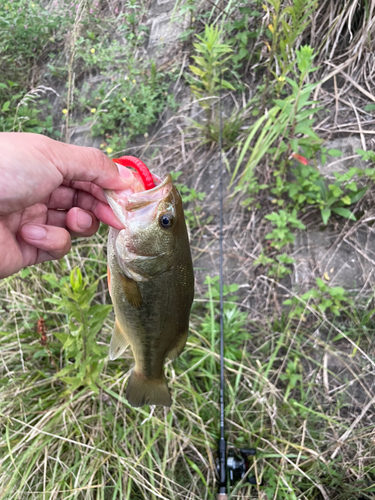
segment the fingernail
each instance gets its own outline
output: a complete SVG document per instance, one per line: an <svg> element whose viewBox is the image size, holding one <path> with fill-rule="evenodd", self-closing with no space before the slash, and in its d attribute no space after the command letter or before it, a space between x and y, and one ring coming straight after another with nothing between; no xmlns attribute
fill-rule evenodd
<svg viewBox="0 0 375 500"><path fill-rule="evenodd" d="M32 239L39 240L45 237L46 235L46 230L44 227L36 225L35 225L28 224L23 226L22 230L22 234L28 238Z"/></svg>
<svg viewBox="0 0 375 500"><path fill-rule="evenodd" d="M92 222L92 218L88 213L81 211L79 211L77 215L77 224L80 229L87 229L91 227L93 220Z"/></svg>
<svg viewBox="0 0 375 500"><path fill-rule="evenodd" d="M128 180L132 180L133 178L133 174L131 170L126 167L122 166L123 165L116 164L118 168L120 176L125 179Z"/></svg>

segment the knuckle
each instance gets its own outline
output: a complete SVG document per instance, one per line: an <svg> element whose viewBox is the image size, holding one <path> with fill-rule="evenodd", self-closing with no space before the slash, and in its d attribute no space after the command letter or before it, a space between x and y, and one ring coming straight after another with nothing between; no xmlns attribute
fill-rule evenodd
<svg viewBox="0 0 375 500"><path fill-rule="evenodd" d="M109 158L100 150L96 148L88 148L90 151L92 156L93 162L95 162L99 169L103 171L107 169L108 165Z"/></svg>

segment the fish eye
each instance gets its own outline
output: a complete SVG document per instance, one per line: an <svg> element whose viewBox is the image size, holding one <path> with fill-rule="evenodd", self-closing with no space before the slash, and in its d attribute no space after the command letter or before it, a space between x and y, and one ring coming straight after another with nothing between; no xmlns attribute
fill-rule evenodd
<svg viewBox="0 0 375 500"><path fill-rule="evenodd" d="M173 219L174 219L172 215L168 213L164 214L162 214L159 219L159 222L162 228L164 229L168 229L172 227L173 223Z"/></svg>

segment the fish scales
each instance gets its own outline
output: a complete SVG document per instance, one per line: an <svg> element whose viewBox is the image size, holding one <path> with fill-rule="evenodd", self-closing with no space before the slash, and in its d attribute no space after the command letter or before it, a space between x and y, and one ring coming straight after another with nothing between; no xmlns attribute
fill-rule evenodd
<svg viewBox="0 0 375 500"><path fill-rule="evenodd" d="M116 317L116 324L110 348L110 356L113 360L122 354L127 344L130 344L136 363L129 380L126 394L129 403L136 407L145 404L158 404L169 406L172 402L164 374L164 363L167 357L173 359L180 354L187 340L190 310L194 294L194 275L186 226L183 211L181 197L168 175L156 188L127 197L122 205L120 196L110 191L105 194L117 217L124 227L121 231L111 228L108 241L108 261L110 280L110 291ZM163 227L169 217L172 222L170 227Z"/></svg>

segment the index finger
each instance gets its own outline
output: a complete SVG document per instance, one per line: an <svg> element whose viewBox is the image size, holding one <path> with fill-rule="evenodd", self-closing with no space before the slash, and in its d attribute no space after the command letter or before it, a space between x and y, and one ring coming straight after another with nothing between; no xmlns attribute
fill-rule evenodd
<svg viewBox="0 0 375 500"><path fill-rule="evenodd" d="M119 171L115 163L108 158L103 152L95 148L70 145L44 138L46 142L45 154L47 157L61 173L66 180L72 181L86 181L91 182L104 189L115 189L122 190L130 187L134 179L132 173L127 169L123 169L120 176ZM47 144L50 140L54 145Z"/></svg>
<svg viewBox="0 0 375 500"><path fill-rule="evenodd" d="M91 182L104 189L117 189L121 190L129 187L133 179L131 172L127 171L120 176L119 171L115 163L108 158L103 152L95 148L79 146L67 144L54 140L42 135L30 133L3 133L2 136L5 142L11 142L13 146L11 157L15 157L20 151L25 159L25 150L28 154L27 160L30 164L30 159L37 160L39 164L55 168L65 180L72 181L86 181ZM56 178L54 182L59 182Z"/></svg>

